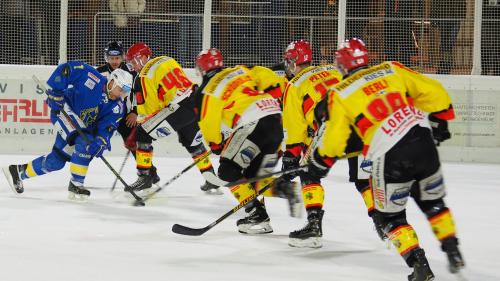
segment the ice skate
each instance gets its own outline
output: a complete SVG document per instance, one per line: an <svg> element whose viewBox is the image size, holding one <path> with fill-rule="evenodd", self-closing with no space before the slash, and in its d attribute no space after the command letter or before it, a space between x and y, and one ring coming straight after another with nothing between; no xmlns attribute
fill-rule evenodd
<svg viewBox="0 0 500 281"><path fill-rule="evenodd" d="M295 182L287 181L280 178L277 179L273 188L273 194L278 197L287 199L289 204L290 216L293 217L302 217L302 210L304 209L301 198L300 186Z"/></svg>
<svg viewBox="0 0 500 281"><path fill-rule="evenodd" d="M425 256L425 253L423 249L415 249L417 250L413 250L412 257L414 261L413 260L413 265L414 271L408 276L408 280L411 281L429 281L434 280L434 275L430 268L429 264Z"/></svg>
<svg viewBox="0 0 500 281"><path fill-rule="evenodd" d="M207 181L205 181L205 183L201 186L200 187L201 190L210 195L221 195L224 193L220 190L219 186L213 184Z"/></svg>
<svg viewBox="0 0 500 281"><path fill-rule="evenodd" d="M75 201L87 201L87 200L90 195L90 191L84 188L82 187L84 186L78 186L74 184L74 183L70 181L68 188L69 193L68 198L69 199Z"/></svg>
<svg viewBox="0 0 500 281"><path fill-rule="evenodd" d="M458 248L458 239L455 237L450 237L443 240L441 248L447 255L448 260L449 264L448 267L450 272L453 273L458 273L461 269L465 267L465 264L461 254Z"/></svg>
<svg viewBox="0 0 500 281"><path fill-rule="evenodd" d="M152 183L153 185L157 185L160 181L160 177L158 176L156 167L154 166L152 166L150 170L150 174L152 178Z"/></svg>
<svg viewBox="0 0 500 281"><path fill-rule="evenodd" d="M322 248L322 219L324 214L324 210L313 209L315 210L308 211L308 223L301 229L294 231L289 234L289 246L295 247Z"/></svg>
<svg viewBox="0 0 500 281"><path fill-rule="evenodd" d="M24 192L23 182L20 176L22 172L24 172L27 166L26 164L22 165L11 165L8 167L1 168L6 177L8 183L11 188L14 192L14 193L19 194Z"/></svg>
<svg viewBox="0 0 500 281"><path fill-rule="evenodd" d="M270 224L270 219L263 204L257 200L254 200L252 207L245 211L250 214L246 217L237 221L237 225L240 233L249 234L264 234L274 232Z"/></svg>
<svg viewBox="0 0 500 281"><path fill-rule="evenodd" d="M148 193L151 189L154 179L150 174L139 174L137 180L133 183L127 188L125 188L125 192L129 192L129 188L130 188L135 192Z"/></svg>

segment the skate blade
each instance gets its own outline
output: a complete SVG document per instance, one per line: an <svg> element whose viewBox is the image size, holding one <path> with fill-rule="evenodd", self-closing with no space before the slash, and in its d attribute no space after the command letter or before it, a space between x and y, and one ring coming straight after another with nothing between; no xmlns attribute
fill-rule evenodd
<svg viewBox="0 0 500 281"><path fill-rule="evenodd" d="M18 192L16 188L13 183L13 179L11 175L8 167L4 167L3 166L2 171L6 178L8 184L11 189L14 193L14 194L18 195L23 192Z"/></svg>
<svg viewBox="0 0 500 281"><path fill-rule="evenodd" d="M69 192L68 197L69 200L76 202L87 202L89 196L80 194L72 193L74 192Z"/></svg>
<svg viewBox="0 0 500 281"><path fill-rule="evenodd" d="M290 238L289 241L288 245L292 247L301 248L321 248L322 246L322 242L320 237L310 237L312 238L302 239L294 238Z"/></svg>
<svg viewBox="0 0 500 281"><path fill-rule="evenodd" d="M463 263L460 264L456 266L450 265L448 265L448 269L450 273L455 274L459 273L465 266L465 264Z"/></svg>
<svg viewBox="0 0 500 281"><path fill-rule="evenodd" d="M261 223L252 225L239 225L238 228L239 232L245 234L253 235L264 234L272 233L274 231L273 230L269 222L265 222Z"/></svg>
<svg viewBox="0 0 500 281"><path fill-rule="evenodd" d="M204 191L205 194L210 195L221 195L225 194L219 189L221 188L216 188L218 189L211 189Z"/></svg>

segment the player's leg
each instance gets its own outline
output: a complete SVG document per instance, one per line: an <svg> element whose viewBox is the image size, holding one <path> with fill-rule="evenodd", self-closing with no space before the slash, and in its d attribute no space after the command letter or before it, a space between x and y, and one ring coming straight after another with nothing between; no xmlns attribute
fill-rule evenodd
<svg viewBox="0 0 500 281"><path fill-rule="evenodd" d="M131 152L133 156L135 160L136 158L137 142L137 127L135 127L131 128L126 125L126 119L124 118L120 120L119 125L117 129L117 131L123 139L125 148L131 151ZM153 180L153 184L159 183L160 179L160 178L157 173L157 168L152 164L150 171Z"/></svg>
<svg viewBox="0 0 500 281"><path fill-rule="evenodd" d="M319 178L313 177L306 173L301 173L300 177L302 186L302 200L307 213L307 223L303 228L290 232L289 237L289 245L295 247L303 247L318 248L322 247L322 221L324 213L323 207L324 201L324 189Z"/></svg>
<svg viewBox="0 0 500 281"><path fill-rule="evenodd" d="M247 163L250 159L249 164L244 170L244 176L248 178L259 176L273 172L278 162L279 157L277 152L283 140L283 129L280 115L271 115L260 119L245 141L241 144L237 150L233 150L230 148L224 151L228 154L236 152L234 159L243 163ZM252 228L259 226L264 228L264 233L273 231L269 223L270 220L265 207L264 201L259 201L255 198L252 203L246 206L245 210L249 215L242 219L238 220L237 224L241 232L247 233L251 233ZM254 190L258 191L273 182L274 178L271 177L260 180L253 185ZM235 143L239 143L238 139L242 139L236 132L231 138ZM267 193L272 197L274 194ZM295 208L292 205L291 209Z"/></svg>
<svg viewBox="0 0 500 281"><path fill-rule="evenodd" d="M381 224L386 235L406 262L408 266L414 269L413 273L409 276L409 280L432 280L434 277L424 253L419 244L419 241L416 233L412 226L407 222L405 208L412 186L415 181L415 175L419 173L425 163L426 156L420 151L422 138L421 131L427 129L417 126L384 155L378 158L373 160L372 179L372 186L374 197L374 204L375 210L381 214Z"/></svg>
<svg viewBox="0 0 500 281"><path fill-rule="evenodd" d="M271 187L266 190L263 194L264 197L276 197L286 199L288 203L289 207L290 216L295 217L301 217L303 206L301 198L300 186L294 181L285 180L281 177L268 177L270 178L263 179L253 184L257 192L271 183ZM260 164L253 166L251 166L245 170L245 177L250 178L256 175L268 174L274 172L274 167L279 159L278 153L272 153L274 154L259 155L259 160L254 162ZM251 170L258 170L258 173Z"/></svg>
<svg viewBox="0 0 500 281"><path fill-rule="evenodd" d="M236 181L244 178L244 172L260 154L260 148L253 142L248 139L249 135L254 131L257 124L253 123L242 127L233 132L227 141L225 147L220 156L220 164L218 170L218 175L222 180L230 182ZM269 217L263 203L257 200L254 200L245 206L245 210L248 214L248 216L237 221L238 230L242 233L253 234L258 234L269 233L273 231L271 226ZM249 200L249 198L255 195L256 191L251 183L246 183L231 187L230 190L234 197L241 203Z"/></svg>
<svg viewBox="0 0 500 281"><path fill-rule="evenodd" d="M176 112L167 117L167 121L177 133L179 138L179 141L192 157L193 161L198 161L196 165L200 172L200 173L209 172L215 173L209 156L206 156L210 153L205 147L201 133L192 111L181 106ZM200 185L201 190L208 193L221 194L218 190L219 187L206 181L201 187Z"/></svg>
<svg viewBox="0 0 500 281"><path fill-rule="evenodd" d="M139 191L146 190L152 187L154 179L152 173L151 174L153 155L153 147L152 143L153 139L139 126L136 131L137 133L136 139L137 141L137 148L135 153L136 165L138 177L136 181L129 186L135 191Z"/></svg>
<svg viewBox="0 0 500 281"><path fill-rule="evenodd" d="M445 195L445 187L438 153L431 138L429 136L427 145L425 147L426 150L421 152L428 155L428 162L425 169L418 175L418 181L414 184L411 194L419 207L426 216L436 237L441 243L442 250L446 253L449 263L449 268L450 272L455 273L465 266L464 260L458 247L458 241L453 217L449 209L443 199Z"/></svg>
<svg viewBox="0 0 500 281"><path fill-rule="evenodd" d="M72 200L83 201L87 199L90 195L90 191L84 187L84 183L85 179L92 156L88 153L86 148L88 143L80 136L78 136L75 141L74 151L71 156L70 163L70 167L71 177L68 188L69 193L68 198ZM86 136L92 141L93 137L89 135Z"/></svg>
<svg viewBox="0 0 500 281"><path fill-rule="evenodd" d="M24 192L23 180L33 177L40 176L50 172L62 169L70 158L73 148L67 145L66 141L62 138L60 134L57 134L56 139L51 152L49 154L38 157L28 163L16 165L14 164L9 166L8 168L4 168L4 172L7 177L9 183L15 192L20 193Z"/></svg>

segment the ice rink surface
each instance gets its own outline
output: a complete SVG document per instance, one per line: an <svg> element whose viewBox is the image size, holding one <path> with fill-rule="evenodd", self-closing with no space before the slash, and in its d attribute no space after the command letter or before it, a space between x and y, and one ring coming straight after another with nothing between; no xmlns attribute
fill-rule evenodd
<svg viewBox="0 0 500 281"><path fill-rule="evenodd" d="M3 176L0 182L0 281L137 281L141 280L158 281L250 281L283 280L290 281L363 280L376 281L405 280L410 271L393 248L388 250L385 243L379 241L359 195L352 184L347 182L347 162L339 161L324 183L326 188L323 249L299 249L288 247L288 232L304 226L305 216L300 219L289 217L286 200L276 198L266 199L274 233L260 236L248 236L237 233L235 222L244 215L242 210L200 237L187 237L171 233L171 226L176 223L194 227L204 227L236 205L236 201L226 189L223 195L206 195L198 188L203 181L195 168L180 178L143 207L132 207L121 191L121 184L113 197L109 190L115 177L100 161L93 161L85 184L90 187L92 194L87 203L77 203L68 200L69 166L61 171L25 181L25 193L18 195L13 194ZM454 215L467 268L463 274L468 280L487 281L500 281L500 244L497 236L500 229L500 165L445 163L443 168L448 192L446 200ZM424 216L410 199L408 207L408 219L416 230L438 281L461 280L448 272L446 259ZM163 183L190 163L188 158L154 158ZM0 164L23 163L34 158L27 156L1 155ZM136 179L133 158L129 158L123 176L131 184ZM110 161L117 170L123 158L109 157Z"/></svg>

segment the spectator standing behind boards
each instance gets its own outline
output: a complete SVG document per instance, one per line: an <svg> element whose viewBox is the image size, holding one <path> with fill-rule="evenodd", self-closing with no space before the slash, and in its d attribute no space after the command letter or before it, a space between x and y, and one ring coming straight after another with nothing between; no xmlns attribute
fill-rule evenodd
<svg viewBox="0 0 500 281"><path fill-rule="evenodd" d="M109 3L110 11L118 13L141 13L145 11L146 5L146 0L110 0ZM114 16L115 18L115 25L118 27L127 27L128 19L127 15L122 14L118 14Z"/></svg>
<svg viewBox="0 0 500 281"><path fill-rule="evenodd" d="M413 37L411 27L413 22L412 18L421 13L423 6L423 1L411 0L386 0L384 28L384 32L386 56L386 60L391 61L399 61L408 66L412 65L411 64L410 58L414 55L416 50L413 44Z"/></svg>
<svg viewBox="0 0 500 281"><path fill-rule="evenodd" d="M482 75L500 75L500 0L483 0L481 47L481 55Z"/></svg>
<svg viewBox="0 0 500 281"><path fill-rule="evenodd" d="M453 49L455 45L458 34L460 30L461 24L465 17L466 9L466 5L465 0L457 0L453 1L453 4L440 0L433 0L431 3L431 20L432 24L439 28L440 34L440 54L441 58L439 63L438 74L450 74L451 69L453 66Z"/></svg>

